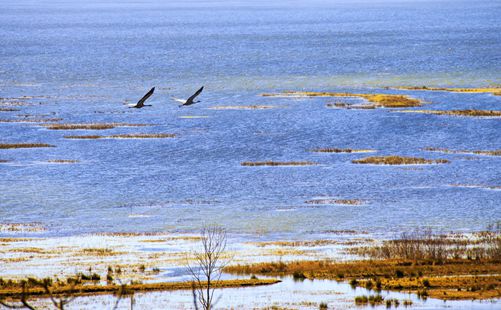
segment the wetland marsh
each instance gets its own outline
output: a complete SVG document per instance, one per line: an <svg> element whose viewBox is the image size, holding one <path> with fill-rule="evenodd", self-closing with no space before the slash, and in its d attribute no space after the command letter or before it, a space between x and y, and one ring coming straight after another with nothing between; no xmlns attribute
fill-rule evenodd
<svg viewBox="0 0 501 310"><path fill-rule="evenodd" d="M498 246L501 211L501 104L499 51L501 47L499 19L501 8L495 1L317 1L240 2L236 1L89 1L82 5L72 0L38 2L24 0L0 2L0 129L0 297L19 292L21 280L49 278L64 290L68 278L84 274L87 288L99 293L78 297L68 309L113 309L116 293L122 282L137 286L118 306L126 310L134 299L136 309L191 309L193 298L185 265L200 240L197 232L207 224L218 224L228 232L227 255L233 258L222 278L231 287L218 290L220 308L267 309L351 309L373 305L377 308L405 306L417 309L498 309L501 293ZM446 244L448 257L408 257L395 249L403 232L429 226L441 239L425 244ZM198 104L181 108L170 98L187 96L200 86L205 85ZM143 109L127 109L154 85L157 90ZM35 299L37 307L50 307L50 299Z"/></svg>

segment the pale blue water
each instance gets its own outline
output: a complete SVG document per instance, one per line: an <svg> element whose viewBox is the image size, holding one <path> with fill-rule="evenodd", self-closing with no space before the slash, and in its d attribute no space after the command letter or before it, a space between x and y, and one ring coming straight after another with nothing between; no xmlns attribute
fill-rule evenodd
<svg viewBox="0 0 501 310"><path fill-rule="evenodd" d="M296 237L342 229L364 230L378 234L392 234L418 226L431 226L439 230L478 231L501 218L501 191L477 188L450 187L454 184L501 186L501 158L424 152L423 147L444 147L454 149L501 149L501 123L499 119L477 119L415 114L392 113L387 110L337 110L324 107L332 98L299 99L259 97L260 93L296 89L363 92L406 93L433 103L428 109L501 109L501 98L486 94L461 94L438 92L410 92L383 90L383 86L406 85L484 86L501 82L501 3L497 1L382 1L378 2L286 1L85 1L9 1L0 1L0 97L46 96L27 100L32 105L19 107L21 111L0 112L0 119L17 119L21 113L63 118L63 123L98 122L147 123L153 126L99 131L52 131L30 123L0 123L2 142L40 142L54 144L57 148L0 150L0 159L13 160L0 166L0 223L39 222L48 228L46 235L75 234L108 231L196 231L205 222L217 222L235 233L258 233ZM350 160L374 154L316 154L307 150L318 147L378 149L377 155L391 154L450 159L452 164L421 166L416 171L400 167L352 165ZM177 133L176 139L142 140L67 140L64 135L135 133ZM317 167L241 167L241 161L294 160L319 162ZM367 200L367 206L308 206L304 201L324 196ZM206 109L216 105L250 105L254 104L281 105L281 109L246 111L223 111ZM170 97L187 97L201 85L206 85L199 104L181 110ZM126 108L123 100L134 102L153 86L158 87L149 107L139 110ZM48 159L80 159L80 164L45 164ZM209 118L180 119L187 115L203 115Z"/></svg>

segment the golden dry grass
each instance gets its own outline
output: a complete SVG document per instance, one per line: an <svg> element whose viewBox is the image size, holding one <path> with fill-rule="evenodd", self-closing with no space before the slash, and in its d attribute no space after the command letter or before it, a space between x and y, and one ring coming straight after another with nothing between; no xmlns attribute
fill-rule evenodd
<svg viewBox="0 0 501 310"><path fill-rule="evenodd" d="M97 295L102 294L111 294L118 293L122 287L117 284L100 285L98 284L82 284L73 286L65 284L58 285L56 282L51 288L53 294L71 294L74 296ZM192 282L161 282L159 283L143 283L127 285L126 288L128 292L166 291L179 290L192 290ZM215 288L230 288L256 286L271 285L282 281L275 279L243 279L241 280L228 280L214 281L211 285ZM18 296L22 292L20 285L4 286L0 287L0 297ZM43 297L47 295L43 288L38 286L30 286L27 290L27 295Z"/></svg>
<svg viewBox="0 0 501 310"><path fill-rule="evenodd" d="M360 159L352 160L352 163L359 164L364 164L387 165L407 165L428 164L438 164L449 163L449 161L444 159L440 159L434 160L414 157L392 156L374 156Z"/></svg>
<svg viewBox="0 0 501 310"><path fill-rule="evenodd" d="M407 290L412 291L425 290L429 296L442 299L478 299L497 298L501 297L501 262L494 260L487 261L469 260L450 260L439 263L432 261L373 260L363 260L348 262L316 261L274 262L261 263L250 265L236 265L225 268L226 272L236 274L258 274L270 276L278 276L291 275L298 277L312 279L357 279L351 282L358 286L367 287L367 282L373 282L374 285L386 290Z"/></svg>
<svg viewBox="0 0 501 310"><path fill-rule="evenodd" d="M436 91L456 92L461 93L491 93L494 95L501 96L501 88L497 87L477 88L458 88L450 87L452 88L442 87L431 87L423 86L417 87L413 86L415 87L393 87L394 89L409 90L413 90Z"/></svg>
<svg viewBox="0 0 501 310"><path fill-rule="evenodd" d="M149 126L146 124L141 124L119 123L90 123L72 124L69 123L65 124L47 124L42 126L52 130L101 130L112 129L118 127L136 127Z"/></svg>
<svg viewBox="0 0 501 310"><path fill-rule="evenodd" d="M285 162L267 161L263 161L261 162L242 162L241 165L244 166L308 166L317 165L317 163L308 161L293 161Z"/></svg>
<svg viewBox="0 0 501 310"><path fill-rule="evenodd" d="M369 108L369 109L378 107L393 108L418 107L422 105L422 101L405 95L383 94L369 94L349 93L327 92L315 92L293 91L288 91L278 94L262 94L262 96L285 96L298 97L296 96L305 97L357 97L362 98L368 101L371 105L346 105L342 103L334 103L333 106L338 107L346 107Z"/></svg>
<svg viewBox="0 0 501 310"><path fill-rule="evenodd" d="M501 150L452 150L444 148L425 147L424 150L428 151L445 153L460 154L475 154L479 155L496 156L501 156Z"/></svg>
<svg viewBox="0 0 501 310"><path fill-rule="evenodd" d="M54 147L56 146L48 144L42 143L0 143L0 149L9 149L28 148L41 148Z"/></svg>
<svg viewBox="0 0 501 310"><path fill-rule="evenodd" d="M501 111L493 110L479 110L469 109L467 110L407 110L395 111L402 113L420 113L424 114L445 115L455 116L476 117L501 117Z"/></svg>
<svg viewBox="0 0 501 310"><path fill-rule="evenodd" d="M367 153L376 152L376 150L368 149L350 149L332 148L319 148L315 149L312 149L311 152L328 153Z"/></svg>

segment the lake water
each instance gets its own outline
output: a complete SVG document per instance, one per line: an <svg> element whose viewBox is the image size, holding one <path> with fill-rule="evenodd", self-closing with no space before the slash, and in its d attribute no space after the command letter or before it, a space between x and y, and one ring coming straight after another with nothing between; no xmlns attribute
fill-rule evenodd
<svg viewBox="0 0 501 310"><path fill-rule="evenodd" d="M259 93L295 90L404 93L431 103L426 109L500 109L501 98L492 95L386 90L382 87L399 85L482 86L501 83L501 3L497 1L235 1L45 1L9 0L0 2L0 98L28 96L18 111L0 112L0 119L24 119L23 114L64 119L60 123L120 122L150 124L146 127L122 127L103 131L49 130L35 123L0 123L2 143L35 142L54 144L55 148L0 150L0 158L11 162L0 164L0 221L4 223L39 223L48 229L42 235L68 235L98 232L149 232L154 231L195 232L205 223L219 223L233 233L298 238L341 229L361 230L390 236L417 226L431 226L438 230L477 231L501 218L501 191L484 187L501 185L501 158L492 156L432 153L421 149L428 147L441 147L459 150L500 150L501 122L497 119L466 118L420 114L393 113L387 109L349 110L325 108L335 98L265 98ZM356 165L350 161L369 155L393 155L449 159L451 164L404 167ZM69 140L65 135L116 134L126 133L174 133L174 139L134 139ZM243 167L241 161L313 161L319 165L304 167ZM364 206L310 205L304 201L323 197L366 200ZM377 149L375 154L321 154L308 151L318 147ZM170 96L185 98L205 84L200 103L180 109ZM135 102L153 85L158 88L145 109L128 109L124 102ZM273 105L281 108L262 110L209 110L216 105ZM79 160L74 164L48 164L51 159ZM453 184L472 185L481 187L458 187Z"/></svg>

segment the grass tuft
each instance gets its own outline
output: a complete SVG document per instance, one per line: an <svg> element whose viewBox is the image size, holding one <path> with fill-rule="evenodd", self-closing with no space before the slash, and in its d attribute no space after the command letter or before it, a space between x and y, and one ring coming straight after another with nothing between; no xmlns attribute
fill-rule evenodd
<svg viewBox="0 0 501 310"><path fill-rule="evenodd" d="M244 166L309 166L316 165L318 164L313 162L307 161L296 161L284 162L268 161L265 161L261 162L242 162L241 165Z"/></svg>
<svg viewBox="0 0 501 310"><path fill-rule="evenodd" d="M42 143L15 143L11 144L7 143L0 143L0 149L9 149L28 148L37 148L56 147L53 145Z"/></svg>
<svg viewBox="0 0 501 310"><path fill-rule="evenodd" d="M352 159L352 163L359 164L364 164L387 165L407 165L428 164L438 164L449 163L449 161L444 159L440 159L434 160L414 157L392 156L374 156L361 159L353 160Z"/></svg>

